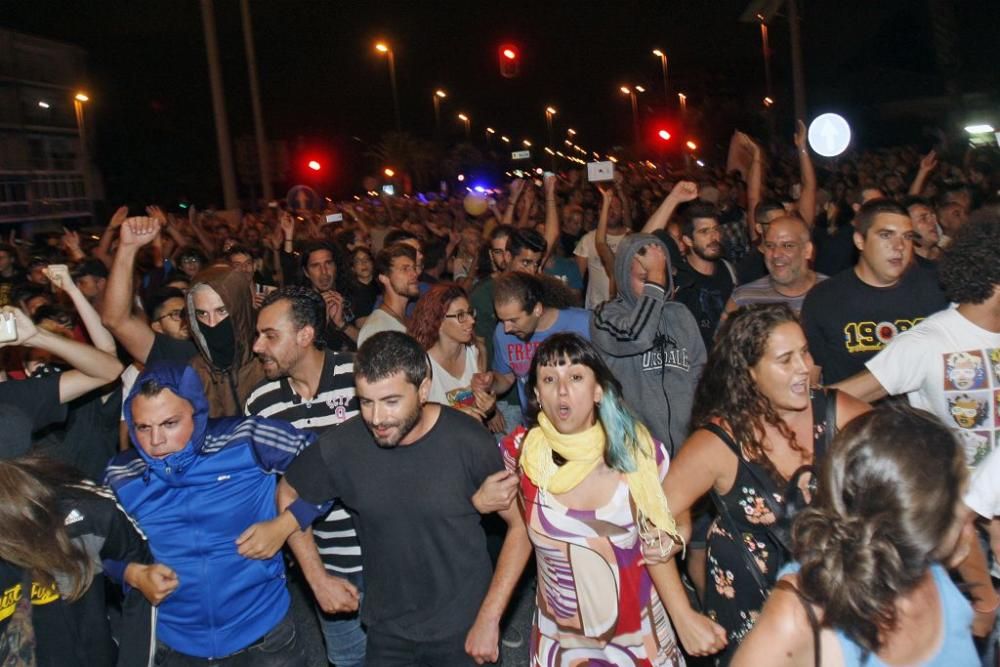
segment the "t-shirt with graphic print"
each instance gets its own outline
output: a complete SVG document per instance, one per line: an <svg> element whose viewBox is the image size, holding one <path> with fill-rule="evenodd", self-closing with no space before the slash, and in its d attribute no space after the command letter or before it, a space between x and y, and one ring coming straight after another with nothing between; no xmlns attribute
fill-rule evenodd
<svg viewBox="0 0 1000 667"><path fill-rule="evenodd" d="M900 334L881 352L865 365L890 395L906 394L911 405L931 412L954 430L965 450L969 466L976 466L994 449L1000 445L1000 332L987 331L968 320L954 307L929 317L911 329Z"/></svg>

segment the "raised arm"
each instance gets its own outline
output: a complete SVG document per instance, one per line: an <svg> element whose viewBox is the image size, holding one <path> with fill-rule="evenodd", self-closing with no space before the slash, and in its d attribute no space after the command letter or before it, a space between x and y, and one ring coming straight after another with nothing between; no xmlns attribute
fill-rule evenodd
<svg viewBox="0 0 1000 667"><path fill-rule="evenodd" d="M132 217L122 223L120 242L111 267L101 314L103 323L120 342L134 359L144 363L153 345L155 334L147 322L136 316L133 311L134 289L133 283L136 257L141 247L151 242L160 232L160 225L155 219L147 217Z"/></svg>
<svg viewBox="0 0 1000 667"><path fill-rule="evenodd" d="M560 236L560 219L555 190L557 178L553 173L544 177L543 181L545 197L545 214L544 237L548 246L540 266L544 267L548 259L553 253Z"/></svg>
<svg viewBox="0 0 1000 667"><path fill-rule="evenodd" d="M92 342L97 349L112 354L116 352L114 339L110 332L102 324L100 316L82 293L71 277L68 268L63 265L59 265L59 269L52 265L45 270L46 275L54 287L64 291L73 304Z"/></svg>
<svg viewBox="0 0 1000 667"><path fill-rule="evenodd" d="M1 312L15 319L17 330L17 339L11 342L0 344L0 348L7 345L32 347L45 350L71 364L74 368L61 374L59 384L60 403L65 403L116 380L123 370L123 366L115 356L71 339L37 328L28 316L21 309L5 306Z"/></svg>
<svg viewBox="0 0 1000 667"><path fill-rule="evenodd" d="M917 175L909 188L908 194L913 195L920 195L922 192L931 173L935 170L938 164L935 150L932 150L921 159Z"/></svg>
<svg viewBox="0 0 1000 667"><path fill-rule="evenodd" d="M758 240L757 222L755 214L755 209L761 198L762 182L764 177L763 170L763 156L760 147L746 135L742 135L746 149L751 152L752 158L747 187L747 218L751 242L755 244Z"/></svg>
<svg viewBox="0 0 1000 667"><path fill-rule="evenodd" d="M112 263L112 258L110 252L112 242L117 231L128 216L128 206L121 206L116 210L101 237L97 247L94 251L95 257L101 261L107 266L110 267Z"/></svg>
<svg viewBox="0 0 1000 667"><path fill-rule="evenodd" d="M506 226L512 226L517 203L524 190L526 180L518 178L513 180L510 185L510 193L506 207L503 213L502 224Z"/></svg>
<svg viewBox="0 0 1000 667"><path fill-rule="evenodd" d="M641 233L650 234L655 231L665 229L674 212L679 205L697 198L698 194L698 187L693 181L680 181L673 188L661 204L641 229Z"/></svg>
<svg viewBox="0 0 1000 667"><path fill-rule="evenodd" d="M615 258L607 242L607 230L609 213L611 202L615 194L611 187L605 186L599 186L599 190L602 197L602 205L595 233L595 248L609 281L609 294L613 295L617 294L617 288L614 267Z"/></svg>
<svg viewBox="0 0 1000 667"><path fill-rule="evenodd" d="M817 185L815 171L808 149L806 126L802 120L797 120L794 138L799 160L801 179L801 191L798 204L799 212L803 220L812 228L816 215L816 195Z"/></svg>

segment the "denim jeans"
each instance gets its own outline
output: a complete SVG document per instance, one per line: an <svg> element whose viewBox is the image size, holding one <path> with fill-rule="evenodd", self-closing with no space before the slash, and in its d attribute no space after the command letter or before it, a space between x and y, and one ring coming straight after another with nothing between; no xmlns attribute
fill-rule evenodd
<svg viewBox="0 0 1000 667"><path fill-rule="evenodd" d="M328 660L337 667L364 667L365 661L366 634L360 620L360 605L363 601L364 595L363 572L349 574L331 573L345 579L357 587L359 594L359 610L351 613L326 614L317 607L317 612L326 647Z"/></svg>
<svg viewBox="0 0 1000 667"><path fill-rule="evenodd" d="M209 659L186 655L158 641L154 656L153 664L158 667L305 667L306 662L301 641L296 630L292 613L290 610L283 619L268 633L245 649L226 657Z"/></svg>

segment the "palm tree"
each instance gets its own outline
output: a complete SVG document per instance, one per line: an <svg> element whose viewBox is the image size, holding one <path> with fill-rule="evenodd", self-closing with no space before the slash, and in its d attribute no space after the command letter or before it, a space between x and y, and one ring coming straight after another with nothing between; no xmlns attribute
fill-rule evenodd
<svg viewBox="0 0 1000 667"><path fill-rule="evenodd" d="M390 132L383 135L379 143L375 144L366 152L366 156L374 161L378 170L388 166L395 170L398 174L409 177L418 190L424 187L430 178L438 161L435 148L432 142L414 137L406 132Z"/></svg>

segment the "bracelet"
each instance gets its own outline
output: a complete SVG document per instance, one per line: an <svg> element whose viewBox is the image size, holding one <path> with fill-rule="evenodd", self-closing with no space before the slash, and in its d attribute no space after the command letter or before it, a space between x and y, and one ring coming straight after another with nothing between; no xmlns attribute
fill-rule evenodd
<svg viewBox="0 0 1000 667"><path fill-rule="evenodd" d="M997 610L1000 606L1000 595L998 595L995 602L991 605L989 609L980 609L977 604L973 604L972 607L975 612L984 614L991 613Z"/></svg>

